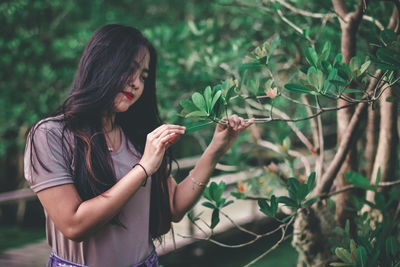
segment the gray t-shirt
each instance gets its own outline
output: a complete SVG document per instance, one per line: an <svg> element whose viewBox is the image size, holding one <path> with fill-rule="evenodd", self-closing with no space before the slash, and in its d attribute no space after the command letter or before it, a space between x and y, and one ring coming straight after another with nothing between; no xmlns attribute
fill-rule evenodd
<svg viewBox="0 0 400 267"><path fill-rule="evenodd" d="M46 213L46 230L48 243L57 255L69 261L85 265L98 267L121 266L128 266L140 262L150 254L154 247L149 232L149 218L151 181L150 177L145 187L141 187L122 208L119 218L124 227L108 224L86 240L81 242L75 242L66 238L57 228L54 223ZM27 142L25 152L24 165L25 177L31 187L36 193L47 188L67 184L73 184L72 174L73 164L73 156L67 163L62 154L61 141L62 123L47 120L38 127L34 137L36 150L41 160L51 172L48 172L40 165L33 152L33 161L38 172L34 173L30 158L31 151L29 138ZM111 154L117 179L120 179L129 172L132 166L140 160L140 154L123 134L122 143L119 149ZM72 135L66 131L66 140L72 144Z"/></svg>

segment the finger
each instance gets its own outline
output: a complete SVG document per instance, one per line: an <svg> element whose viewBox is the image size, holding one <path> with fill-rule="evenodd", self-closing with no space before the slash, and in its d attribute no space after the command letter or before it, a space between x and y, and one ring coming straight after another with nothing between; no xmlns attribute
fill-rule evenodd
<svg viewBox="0 0 400 267"><path fill-rule="evenodd" d="M156 139L155 139L157 143L162 143L169 142L171 143L176 140L180 133L175 131L171 132L168 130L164 132Z"/></svg>
<svg viewBox="0 0 400 267"><path fill-rule="evenodd" d="M241 117L239 117L239 122L238 129L240 130L244 129L246 124L245 125L245 120Z"/></svg>
<svg viewBox="0 0 400 267"><path fill-rule="evenodd" d="M159 142L158 143L165 147L168 147L173 144L169 141L172 139L170 138L175 136L175 134L167 134L169 135L165 135L159 138Z"/></svg>
<svg viewBox="0 0 400 267"><path fill-rule="evenodd" d="M164 124L155 129L154 131L150 133L150 136L155 139L160 137L163 132L164 134L167 130L170 133L175 132L183 134L184 133L186 128L182 126L178 125Z"/></svg>
<svg viewBox="0 0 400 267"><path fill-rule="evenodd" d="M238 126L240 125L240 120L239 118L236 114L231 116L231 120L233 125L232 127L234 130L238 130Z"/></svg>

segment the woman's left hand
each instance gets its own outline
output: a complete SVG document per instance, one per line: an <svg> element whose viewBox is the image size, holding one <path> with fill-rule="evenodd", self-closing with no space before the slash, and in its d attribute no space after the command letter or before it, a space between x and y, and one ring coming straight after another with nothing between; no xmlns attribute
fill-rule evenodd
<svg viewBox="0 0 400 267"><path fill-rule="evenodd" d="M247 122L242 118L236 115L232 115L227 119L225 118L220 121L222 122L217 124L212 140L209 146L209 148L213 150L217 155L217 156L221 156L226 153L227 150L231 147L233 143L241 132L251 125L254 121L254 119L249 119Z"/></svg>

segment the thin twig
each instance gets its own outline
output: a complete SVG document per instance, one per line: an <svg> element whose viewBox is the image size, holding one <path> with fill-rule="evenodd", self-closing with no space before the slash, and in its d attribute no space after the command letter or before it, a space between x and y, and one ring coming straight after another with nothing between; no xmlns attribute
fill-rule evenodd
<svg viewBox="0 0 400 267"><path fill-rule="evenodd" d="M285 228L282 228L282 235L280 239L277 243L276 243L269 249L256 258L252 261L246 265L244 266L247 267L252 265L264 257L279 246L285 239L286 232L288 227L292 222L295 217L293 216L289 222L287 223Z"/></svg>
<svg viewBox="0 0 400 267"><path fill-rule="evenodd" d="M316 197L319 197L321 199L329 198L329 197L352 190L356 188L358 188L353 185L348 185L338 190L330 192L325 194L321 194ZM400 180L395 180L397 181L389 182L382 182L377 185L378 188L385 187L389 187L397 185L400 185ZM371 187L376 187L375 185L371 185Z"/></svg>
<svg viewBox="0 0 400 267"><path fill-rule="evenodd" d="M221 210L220 209L220 213L226 217L236 228L243 232L248 233L248 234L256 237L259 236L259 235L253 232L246 229L238 224L229 216L224 212Z"/></svg>

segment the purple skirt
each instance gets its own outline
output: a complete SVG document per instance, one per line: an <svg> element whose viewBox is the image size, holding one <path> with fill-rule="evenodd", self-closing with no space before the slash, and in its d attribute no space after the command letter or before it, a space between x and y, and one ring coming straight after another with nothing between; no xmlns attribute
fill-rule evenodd
<svg viewBox="0 0 400 267"><path fill-rule="evenodd" d="M61 258L58 256L53 252L52 252L47 263L46 267L89 267L87 266L71 262ZM159 267L157 254L155 250L155 248L150 255L144 260L143 261L136 264L129 266L132 267Z"/></svg>

